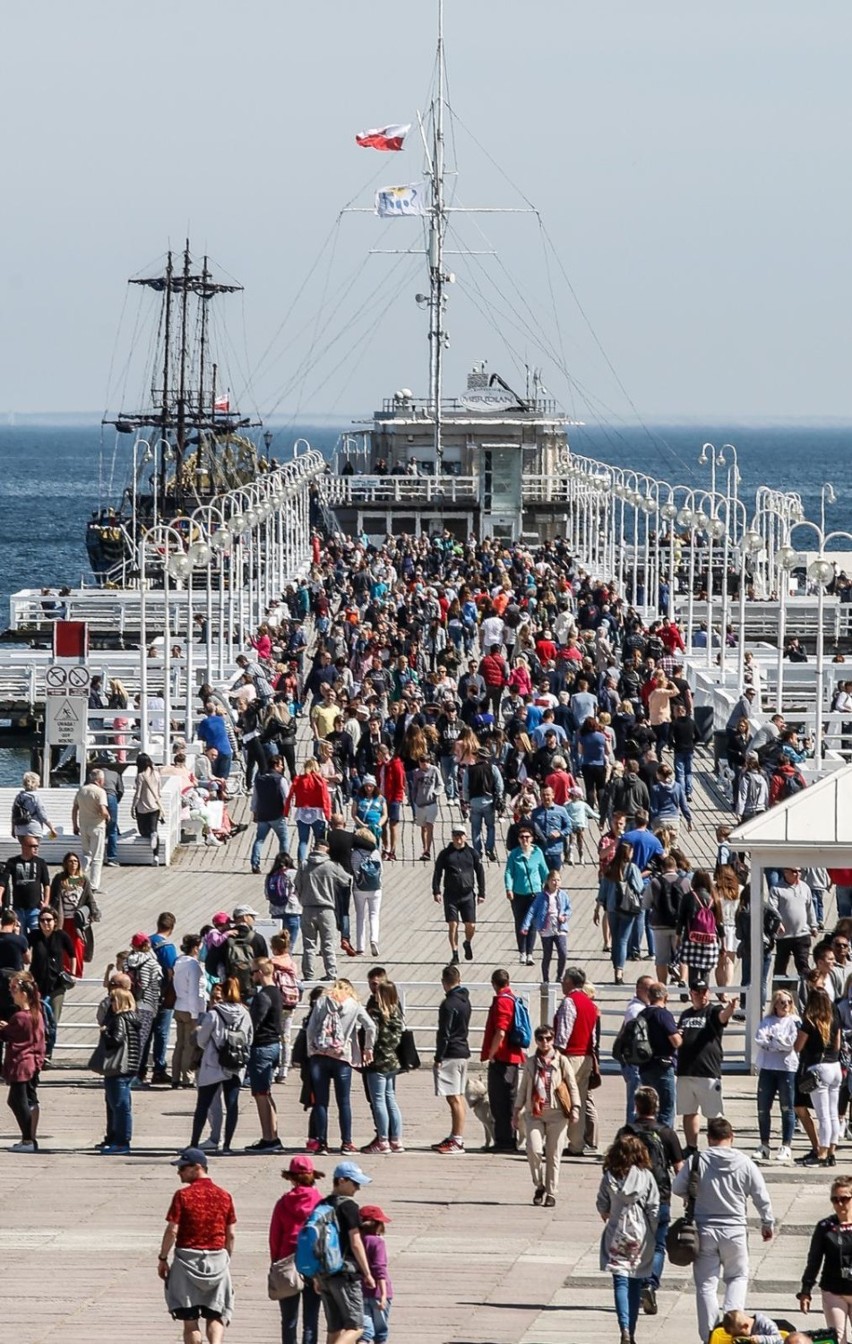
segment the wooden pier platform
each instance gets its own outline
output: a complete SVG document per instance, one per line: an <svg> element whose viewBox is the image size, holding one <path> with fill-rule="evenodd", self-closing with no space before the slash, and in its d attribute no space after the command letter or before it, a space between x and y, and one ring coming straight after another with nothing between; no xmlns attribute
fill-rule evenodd
<svg viewBox="0 0 852 1344"><path fill-rule="evenodd" d="M424 1067L398 1082L407 1152L362 1160L374 1180L368 1196L388 1209L390 1266L396 1292L390 1337L402 1344L610 1344L617 1336L610 1278L598 1270L597 1248L601 1225L593 1205L601 1170L596 1156L563 1161L561 1194L555 1210L534 1209L526 1159L483 1153L481 1127L469 1116L465 1157L441 1158L428 1147L447 1132L448 1107L432 1095L430 1053L447 943L441 909L430 897L431 866L418 862L420 832L406 819L401 861L387 866L379 960L405 989L409 1015L417 1030ZM25 1344L89 1344L121 1334L157 1343L181 1339L180 1328L167 1317L155 1266L163 1220L177 1177L168 1160L189 1137L194 1093L160 1088L134 1092L134 1152L129 1158L100 1158L91 1147L103 1134L102 1084L79 1067L88 1054L65 1049L60 1061L79 1066L50 1070L42 1080L41 1153L28 1157L3 1150L14 1138L10 1115L0 1122L0 1194L4 1215L0 1238L4 1260L0 1299L5 1338ZM263 879L249 873L250 830L220 849L185 849L171 869L107 869L93 973L98 975L137 929L152 931L159 910L175 911L178 935L199 927L214 911L248 901L264 912ZM266 1299L266 1237L272 1206L282 1191L285 1157L245 1155L211 1160L211 1175L234 1194L239 1222L233 1268L237 1294L229 1341L274 1341L281 1337L277 1306ZM782 1229L779 1243L766 1247L753 1227L751 1306L796 1318L794 1295L812 1223L828 1211L825 1175L780 1167L767 1173ZM516 984L538 995L538 967L517 967L509 906L503 896L502 863L488 865L488 892L475 942L475 962L461 967L474 998L479 1036L493 967L507 965ZM596 866L590 862L563 870L574 903L569 960L583 966L599 988L608 1023L616 1023L630 990L611 986L611 966L592 922ZM640 1319L637 1337L669 1344L695 1339L694 1293L688 1271L668 1270L655 1320ZM720 812L705 756L696 783L695 828L686 845L696 862L711 864ZM754 1080L734 1075L725 1079L726 1105L746 1151L757 1146ZM64 1044L91 1045L91 1023L100 988L87 983L68 996L62 1036ZM283 1142L297 1152L305 1141L306 1118L298 1103L298 1079L275 1088ZM624 1086L618 1074L607 1076L597 1096L602 1150L623 1118ZM353 1093L355 1143L367 1144L373 1133L363 1092L357 1081ZM236 1138L238 1148L260 1136L254 1107L246 1091ZM340 971L361 983L373 957L340 959ZM444 844L454 815L444 803L436 837ZM735 1053L743 1042L732 1035L727 1048ZM247 811L244 799L235 806L237 820ZM641 974L651 963L629 965ZM322 1162L330 1175L334 1155Z"/></svg>

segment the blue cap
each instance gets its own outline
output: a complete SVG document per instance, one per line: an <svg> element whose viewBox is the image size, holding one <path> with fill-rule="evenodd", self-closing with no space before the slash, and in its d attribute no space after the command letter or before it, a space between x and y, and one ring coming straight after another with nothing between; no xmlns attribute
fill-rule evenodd
<svg viewBox="0 0 852 1344"><path fill-rule="evenodd" d="M372 1179L363 1172L356 1162L349 1161L345 1161L336 1166L333 1173L333 1180L347 1179L355 1183L360 1186L364 1186L371 1183Z"/></svg>
<svg viewBox="0 0 852 1344"><path fill-rule="evenodd" d="M190 1165L201 1165L206 1169L208 1165L208 1160L206 1152L199 1148L190 1147L180 1152L176 1159L171 1162L171 1165L178 1167Z"/></svg>

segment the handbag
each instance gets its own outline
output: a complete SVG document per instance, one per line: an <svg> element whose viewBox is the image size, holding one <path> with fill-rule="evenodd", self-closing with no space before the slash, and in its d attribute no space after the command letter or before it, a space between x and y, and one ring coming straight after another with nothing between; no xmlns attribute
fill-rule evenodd
<svg viewBox="0 0 852 1344"><path fill-rule="evenodd" d="M596 1053L592 1055L592 1070L587 1083L587 1091L597 1090L602 1084L602 1076L598 1056Z"/></svg>
<svg viewBox="0 0 852 1344"><path fill-rule="evenodd" d="M571 1094L567 1084L562 1080L553 1088L553 1093L555 1101L564 1114L566 1118L570 1119L572 1110Z"/></svg>
<svg viewBox="0 0 852 1344"><path fill-rule="evenodd" d="M413 1071L421 1067L421 1062L417 1048L414 1033L411 1029L405 1028L402 1033L396 1050L401 1072Z"/></svg>
<svg viewBox="0 0 852 1344"><path fill-rule="evenodd" d="M63 969L56 978L56 987L57 991L63 993L75 987L77 982L75 977Z"/></svg>
<svg viewBox="0 0 852 1344"><path fill-rule="evenodd" d="M802 1075L798 1081L797 1088L802 1095L809 1096L820 1086L820 1080L815 1066L810 1066Z"/></svg>
<svg viewBox="0 0 852 1344"><path fill-rule="evenodd" d="M295 1256L291 1255L270 1264L268 1275L268 1296L270 1300L282 1300L295 1296L302 1291L304 1281L302 1276L295 1267Z"/></svg>
<svg viewBox="0 0 852 1344"><path fill-rule="evenodd" d="M669 1260L674 1264L680 1266L689 1266L696 1260L699 1246L699 1233L694 1218L699 1179L698 1175L699 1155L696 1151L692 1159L688 1184L684 1215L671 1223L666 1236L666 1249Z"/></svg>

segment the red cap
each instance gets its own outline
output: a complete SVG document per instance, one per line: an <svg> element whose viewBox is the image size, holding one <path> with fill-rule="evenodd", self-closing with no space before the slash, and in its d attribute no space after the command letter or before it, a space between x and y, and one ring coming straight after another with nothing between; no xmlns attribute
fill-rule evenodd
<svg viewBox="0 0 852 1344"><path fill-rule="evenodd" d="M148 933L138 932L131 937L131 947L136 950L143 948L150 941Z"/></svg>
<svg viewBox="0 0 852 1344"><path fill-rule="evenodd" d="M313 1174L319 1177L323 1177L325 1173L317 1171L311 1157L307 1155L297 1155L292 1158L287 1169L287 1174L292 1175Z"/></svg>
<svg viewBox="0 0 852 1344"><path fill-rule="evenodd" d="M368 1220L386 1224L392 1221L384 1212L379 1205L374 1205L369 1204L361 1206L361 1218Z"/></svg>
<svg viewBox="0 0 852 1344"><path fill-rule="evenodd" d="M216 926L227 925L231 923L231 915L227 912L218 912L212 916L212 924Z"/></svg>

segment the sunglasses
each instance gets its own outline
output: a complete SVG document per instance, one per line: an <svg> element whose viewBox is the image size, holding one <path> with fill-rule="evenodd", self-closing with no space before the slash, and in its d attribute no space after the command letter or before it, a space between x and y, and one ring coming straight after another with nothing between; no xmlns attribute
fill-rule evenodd
<svg viewBox="0 0 852 1344"><path fill-rule="evenodd" d="M844 1204L852 1202L852 1195L847 1195L845 1196L831 1196L831 1202L834 1204Z"/></svg>
<svg viewBox="0 0 852 1344"><path fill-rule="evenodd" d="M538 1035L536 1037L536 1042L543 1043L554 1039L553 1033L548 1033L550 1034Z"/></svg>

